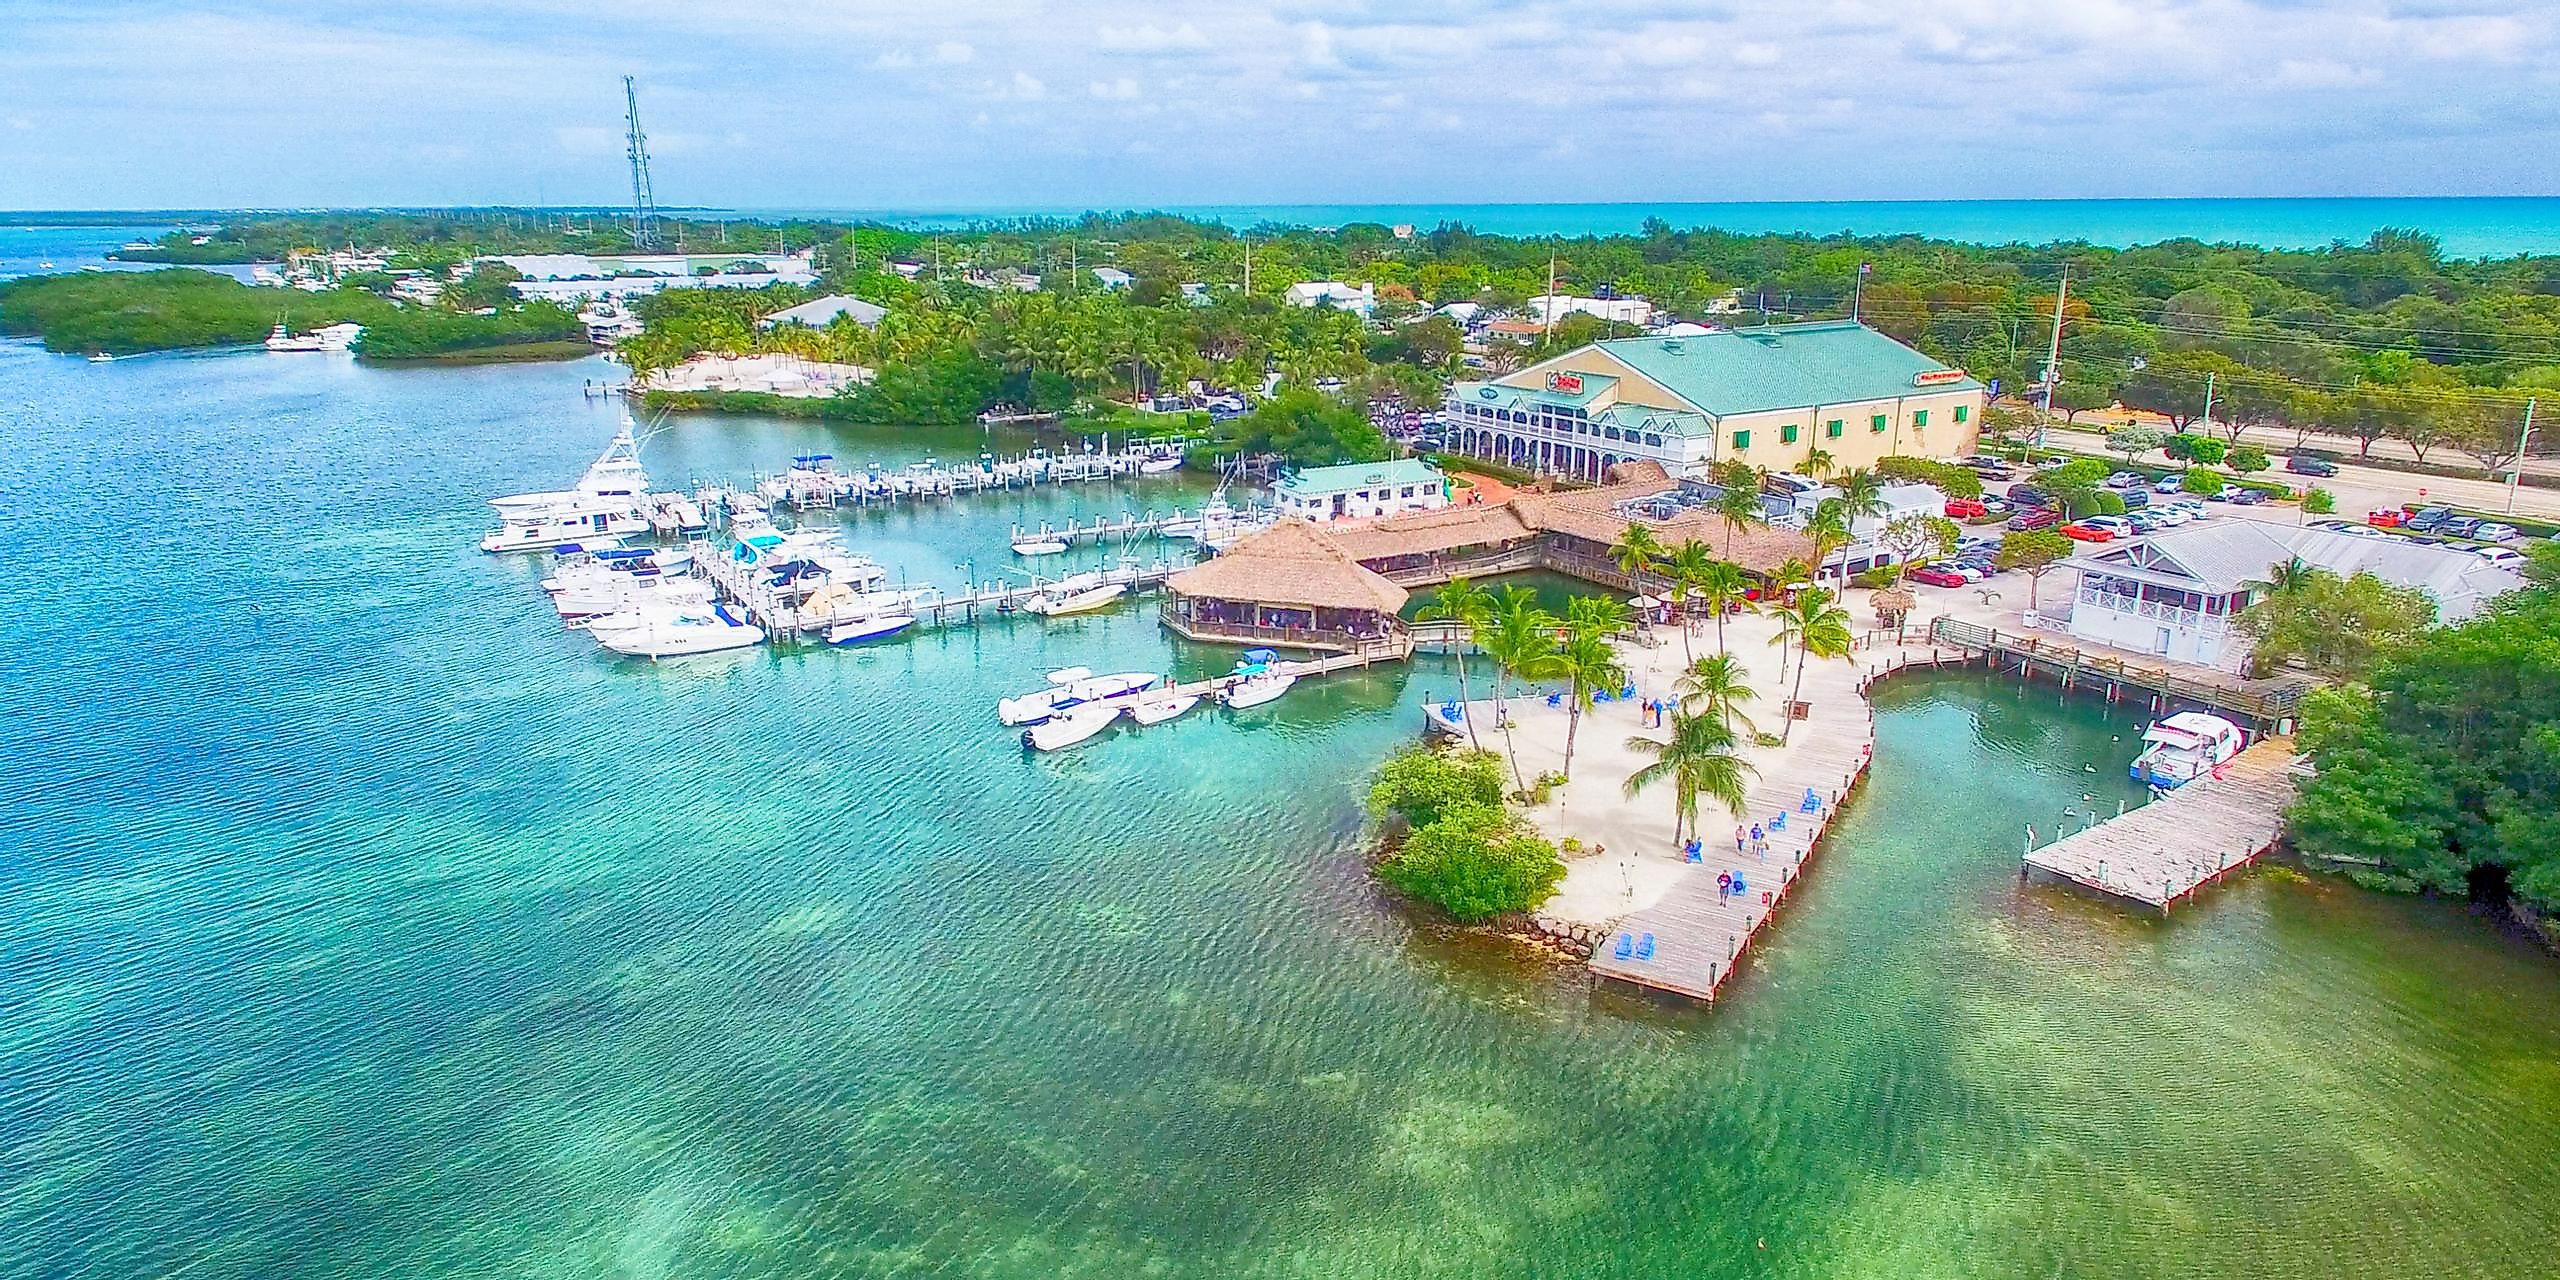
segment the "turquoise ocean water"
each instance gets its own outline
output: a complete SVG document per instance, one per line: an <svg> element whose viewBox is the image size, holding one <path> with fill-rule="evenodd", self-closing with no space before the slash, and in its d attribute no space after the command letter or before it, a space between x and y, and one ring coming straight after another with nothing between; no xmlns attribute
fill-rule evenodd
<svg viewBox="0 0 2560 1280"><path fill-rule="evenodd" d="M1696 1011L1592 990L1581 975L1412 919L1367 884L1356 843L1362 778L1450 676L1434 663L1315 682L1257 714L1210 713L1028 759L989 709L1055 665L1207 672L1229 655L1168 642L1142 605L1063 624L1000 623L855 651L772 649L654 665L606 659L548 615L531 564L475 552L485 496L561 482L611 433L616 407L578 395L594 364L401 371L247 351L87 363L0 347L0 1276L378 1277L2545 1276L2560 1236L2560 968L2454 905L2395 901L2272 875L2242 879L2162 922L2016 881L2017 828L2125 797L2131 713L1979 676L1908 677L1881 689L1879 766L1816 871L1722 1008ZM913 580L1004 562L1010 524L1196 499L1180 481L984 498L846 518L851 540ZM650 442L658 478L743 477L811 446L885 464L976 450L978 437L692 418Z"/></svg>

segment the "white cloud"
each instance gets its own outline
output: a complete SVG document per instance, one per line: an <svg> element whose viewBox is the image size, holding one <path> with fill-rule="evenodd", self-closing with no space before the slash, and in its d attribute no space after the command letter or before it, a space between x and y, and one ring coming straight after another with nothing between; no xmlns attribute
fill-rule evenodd
<svg viewBox="0 0 2560 1280"><path fill-rule="evenodd" d="M1744 42L1731 46L1730 58L1737 65L1748 67L1765 67L1777 65L1782 59L1782 52L1777 45L1764 42Z"/></svg>
<svg viewBox="0 0 2560 1280"><path fill-rule="evenodd" d="M1046 96L1046 86L1045 82L1022 71L1016 71L1011 79L1007 96L1017 100L1038 100Z"/></svg>
<svg viewBox="0 0 2560 1280"><path fill-rule="evenodd" d="M1115 100L1131 100L1137 98L1140 92L1138 82L1133 78L1124 76L1108 81L1094 81L1089 86L1090 95L1098 99Z"/></svg>
<svg viewBox="0 0 2560 1280"><path fill-rule="evenodd" d="M1097 42L1102 48L1119 52L1148 53L1207 49L1210 41L1193 23L1186 21L1172 27L1160 27L1150 21L1126 28L1104 24L1097 30Z"/></svg>
<svg viewBox="0 0 2560 1280"><path fill-rule="evenodd" d="M975 56L975 48L968 43L957 41L942 41L935 46L933 52L934 61L947 65L955 65L970 62Z"/></svg>

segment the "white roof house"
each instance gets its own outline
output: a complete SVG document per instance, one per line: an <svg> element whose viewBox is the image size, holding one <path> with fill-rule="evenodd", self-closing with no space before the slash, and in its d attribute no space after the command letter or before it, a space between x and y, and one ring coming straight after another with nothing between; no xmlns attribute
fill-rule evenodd
<svg viewBox="0 0 2560 1280"><path fill-rule="evenodd" d="M823 328L842 316L850 316L856 323L865 327L876 327L888 314L886 307L846 295L828 295L769 314L758 321L759 327L769 329L785 324L798 324L814 328Z"/></svg>
<svg viewBox="0 0 2560 1280"><path fill-rule="evenodd" d="M1103 266L1091 268L1091 273L1102 285L1106 290L1115 290L1127 287L1135 280L1130 273L1115 267Z"/></svg>
<svg viewBox="0 0 2560 1280"><path fill-rule="evenodd" d="M2123 543L2105 544L2073 560L2081 575L2066 624L2072 635L2107 645L2237 671L2249 647L2230 622L2268 587L2278 566L2295 561L2346 576L2367 572L2391 585L2420 589L2436 602L2439 622L2459 622L2478 614L2492 598L2523 586L2522 578L2475 555L2447 548L2241 519L2207 522Z"/></svg>
<svg viewBox="0 0 2560 1280"><path fill-rule="evenodd" d="M1356 313L1365 319L1375 308L1375 287L1370 284L1353 285L1336 281L1316 281L1291 284L1285 294L1285 300L1291 305L1303 307L1327 306Z"/></svg>
<svg viewBox="0 0 2560 1280"><path fill-rule="evenodd" d="M1527 309L1532 320L1543 326L1568 314L1581 313L1608 321L1642 326L1651 323L1654 308L1648 300L1640 298L1596 298L1567 295L1539 295L1528 300Z"/></svg>

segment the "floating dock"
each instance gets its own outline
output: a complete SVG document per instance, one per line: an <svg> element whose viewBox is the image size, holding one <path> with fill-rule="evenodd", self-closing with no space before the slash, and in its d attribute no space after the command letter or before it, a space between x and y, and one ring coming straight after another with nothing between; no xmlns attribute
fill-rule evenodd
<svg viewBox="0 0 2560 1280"><path fill-rule="evenodd" d="M2199 777L2145 805L2025 852L2021 876L2039 873L2124 901L2166 913L2176 903L2264 854L2275 844L2283 828L2283 812L2295 795L2298 760L2291 739L2270 738L2247 748L2212 775Z"/></svg>

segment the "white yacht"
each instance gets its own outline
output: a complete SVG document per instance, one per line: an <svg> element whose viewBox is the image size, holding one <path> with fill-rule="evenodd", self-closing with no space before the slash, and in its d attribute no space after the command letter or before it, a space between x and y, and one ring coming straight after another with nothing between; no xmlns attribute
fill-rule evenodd
<svg viewBox="0 0 2560 1280"><path fill-rule="evenodd" d="M317 352L330 349L317 334L297 335L291 334L286 324L280 322L274 327L264 343L266 350L277 353L296 352Z"/></svg>
<svg viewBox="0 0 2560 1280"><path fill-rule="evenodd" d="M1010 542L1014 554L1031 557L1061 554L1068 550L1068 544L1063 538L1044 532L1037 534L1026 534L1018 536Z"/></svg>
<svg viewBox="0 0 2560 1280"><path fill-rule="evenodd" d="M504 516L536 511L544 508L612 501L638 510L646 495L649 480L640 461L635 425L626 413L621 428L570 490L523 493L491 499L489 504Z"/></svg>
<svg viewBox="0 0 2560 1280"><path fill-rule="evenodd" d="M616 653L653 659L723 651L753 646L765 640L764 630L734 618L722 605L707 608L691 607L644 609L616 617L631 619L626 625L591 628L602 646Z"/></svg>
<svg viewBox="0 0 2560 1280"><path fill-rule="evenodd" d="M918 621L914 616L902 614L877 614L832 626L826 633L826 643L833 646L844 646L887 637L906 630Z"/></svg>
<svg viewBox="0 0 2560 1280"><path fill-rule="evenodd" d="M2162 789L2173 789L2212 771L2238 754L2246 744L2245 732L2231 720L2204 712L2181 712L2156 721L2142 736L2146 746L2129 768L2132 778Z"/></svg>
<svg viewBox="0 0 2560 1280"><path fill-rule="evenodd" d="M642 570L580 585L552 594L555 611L573 628L589 620L655 605L670 606L708 607L716 601L713 585L703 580L662 575L652 570Z"/></svg>
<svg viewBox="0 0 2560 1280"><path fill-rule="evenodd" d="M481 549L493 553L552 549L570 543L588 544L648 533L649 523L628 506L605 498L504 514L501 528L482 539Z"/></svg>
<svg viewBox="0 0 2560 1280"><path fill-rule="evenodd" d="M1122 706L1115 703L1088 703L1067 709L1024 730L1020 739L1026 748L1045 752L1058 750L1084 742L1097 735L1122 713Z"/></svg>
<svg viewBox="0 0 2560 1280"><path fill-rule="evenodd" d="M1082 666L1049 672L1050 687L999 701L999 721L1007 726L1035 724L1081 704L1118 699L1155 683L1157 678L1153 673L1122 673L1098 676Z"/></svg>

